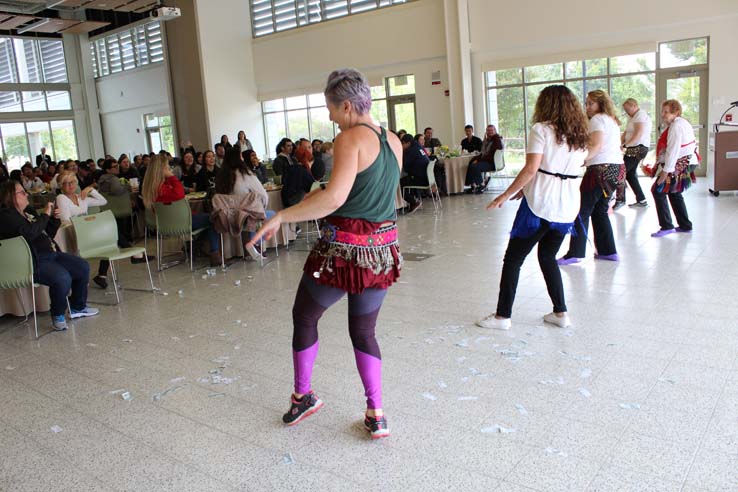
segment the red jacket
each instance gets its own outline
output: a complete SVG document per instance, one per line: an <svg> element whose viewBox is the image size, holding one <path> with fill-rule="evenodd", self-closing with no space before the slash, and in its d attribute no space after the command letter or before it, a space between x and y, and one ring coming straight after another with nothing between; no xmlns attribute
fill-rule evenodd
<svg viewBox="0 0 738 492"><path fill-rule="evenodd" d="M185 195L183 186L176 176L168 176L161 185L155 201L157 202L170 203L184 199Z"/></svg>

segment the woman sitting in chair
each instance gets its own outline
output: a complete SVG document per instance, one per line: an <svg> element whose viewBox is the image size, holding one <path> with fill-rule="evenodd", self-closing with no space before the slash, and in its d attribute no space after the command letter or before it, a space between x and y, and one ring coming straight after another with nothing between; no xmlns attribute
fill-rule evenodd
<svg viewBox="0 0 738 492"><path fill-rule="evenodd" d="M65 314L67 306L67 295L71 288L70 305L70 315L72 319L97 315L99 310L87 307L87 286L89 278L89 264L84 260L76 256L61 252L53 240L60 225L59 212L55 212L53 203L49 202L41 215L29 205L28 194L19 182L11 180L0 184L0 239L6 239L22 235L30 247L34 262L34 282L49 286L53 330L62 331L67 329Z"/></svg>
<svg viewBox="0 0 738 492"><path fill-rule="evenodd" d="M75 174L70 172L64 172L58 179L61 190L61 194L56 197L56 206L59 213L59 219L63 222L69 222L73 216L87 215L90 206L103 206L107 204L107 200L91 186L86 188L77 195L78 180ZM110 265L108 260L100 260L98 275L93 278L93 282L102 289L107 289L107 273ZM122 221L116 221L118 225L118 246L122 248L131 247L131 243L121 231L121 227L127 227ZM139 254L131 258L131 263L136 264L145 262L143 255Z"/></svg>
<svg viewBox="0 0 738 492"><path fill-rule="evenodd" d="M152 158L144 178L142 189L142 198L147 209L153 208L154 203L170 203L185 199L185 191L183 185L174 174L165 156L157 155ZM211 266L216 266L220 264L220 240L219 235L212 226L209 214L205 213L192 213L192 230L206 228L210 249L209 256Z"/></svg>
<svg viewBox="0 0 738 492"><path fill-rule="evenodd" d="M216 193L227 195L246 195L254 192L259 198L263 205L266 219L273 217L277 212L267 209L268 203L268 195L259 179L245 159L247 155L249 159L256 154L251 150L241 153L239 148L235 147L228 151L220 172L217 178L215 187ZM246 243L255 233L248 230L247 235L248 237ZM261 255L260 245L255 245L256 249Z"/></svg>
<svg viewBox="0 0 738 492"><path fill-rule="evenodd" d="M497 133L495 125L488 125L486 129L486 136L482 143L482 149L481 154L470 161L467 171L466 178L466 185L472 187L466 192L481 194L486 188L489 179L483 181L483 173L495 171L494 158L495 151L503 149L502 137Z"/></svg>

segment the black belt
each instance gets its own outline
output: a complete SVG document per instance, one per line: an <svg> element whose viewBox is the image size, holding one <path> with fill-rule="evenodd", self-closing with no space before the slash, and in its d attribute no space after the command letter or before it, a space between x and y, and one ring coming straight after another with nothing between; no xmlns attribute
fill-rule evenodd
<svg viewBox="0 0 738 492"><path fill-rule="evenodd" d="M547 175L554 176L563 180L570 179L576 179L580 177L577 175L568 175L557 173L553 173L539 168L537 171Z"/></svg>

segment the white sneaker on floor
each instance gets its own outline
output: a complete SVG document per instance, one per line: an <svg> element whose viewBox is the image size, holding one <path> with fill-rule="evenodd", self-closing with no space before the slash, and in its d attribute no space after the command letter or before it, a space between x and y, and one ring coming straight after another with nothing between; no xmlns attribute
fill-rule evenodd
<svg viewBox="0 0 738 492"><path fill-rule="evenodd" d="M509 318L503 319L496 319L495 314L491 314L486 317L480 320L476 321L476 325L480 327L490 329L509 330L511 326L511 321Z"/></svg>
<svg viewBox="0 0 738 492"><path fill-rule="evenodd" d="M555 313L551 312L551 313L544 315L543 320L548 323L556 325L562 328L568 327L572 325L571 319L567 313L564 313L564 316L562 317L557 316Z"/></svg>

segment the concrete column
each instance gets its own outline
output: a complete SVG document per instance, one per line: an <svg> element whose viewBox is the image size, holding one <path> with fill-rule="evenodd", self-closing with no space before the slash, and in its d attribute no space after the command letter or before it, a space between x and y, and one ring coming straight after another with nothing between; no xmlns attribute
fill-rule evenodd
<svg viewBox="0 0 738 492"><path fill-rule="evenodd" d="M463 129L466 124L471 124L474 120L474 110L472 98L471 71L471 45L469 39L469 30L467 0L444 0L444 4L446 47L449 88L449 101L451 118L452 144L456 146L463 136Z"/></svg>

